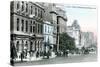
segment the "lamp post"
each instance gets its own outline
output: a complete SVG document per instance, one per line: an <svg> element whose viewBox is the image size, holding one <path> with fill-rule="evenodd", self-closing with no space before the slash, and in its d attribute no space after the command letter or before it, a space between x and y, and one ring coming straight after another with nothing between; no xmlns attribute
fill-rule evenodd
<svg viewBox="0 0 100 67"><path fill-rule="evenodd" d="M59 34L61 33L60 30L60 25L59 18L63 18L64 21L67 21L67 19L59 15L57 17L57 34L56 38L57 50L57 54L59 51Z"/></svg>
<svg viewBox="0 0 100 67"><path fill-rule="evenodd" d="M59 16L57 16L57 33L56 40L57 50L57 54L59 51Z"/></svg>

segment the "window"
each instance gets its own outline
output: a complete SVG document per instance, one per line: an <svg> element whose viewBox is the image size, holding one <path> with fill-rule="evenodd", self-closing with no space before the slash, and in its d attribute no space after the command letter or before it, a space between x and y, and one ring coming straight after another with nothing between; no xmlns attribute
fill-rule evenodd
<svg viewBox="0 0 100 67"><path fill-rule="evenodd" d="M31 34L32 32L32 22L31 20L30 29Z"/></svg>
<svg viewBox="0 0 100 67"><path fill-rule="evenodd" d="M33 26L33 34L35 31L35 26Z"/></svg>
<svg viewBox="0 0 100 67"><path fill-rule="evenodd" d="M26 12L28 12L28 4L26 2Z"/></svg>
<svg viewBox="0 0 100 67"><path fill-rule="evenodd" d="M35 8L35 16L37 16L37 8Z"/></svg>
<svg viewBox="0 0 100 67"><path fill-rule="evenodd" d="M35 26L35 21L33 23Z"/></svg>
<svg viewBox="0 0 100 67"><path fill-rule="evenodd" d="M25 49L24 48L24 40L21 40L21 50Z"/></svg>
<svg viewBox="0 0 100 67"><path fill-rule="evenodd" d="M43 32L43 25L41 23L41 35Z"/></svg>
<svg viewBox="0 0 100 67"><path fill-rule="evenodd" d="M22 18L22 29L20 30L24 31L24 20Z"/></svg>
<svg viewBox="0 0 100 67"><path fill-rule="evenodd" d="M31 5L31 15L33 11L33 7Z"/></svg>
<svg viewBox="0 0 100 67"><path fill-rule="evenodd" d="M19 41L17 41L16 48L18 52L19 50Z"/></svg>
<svg viewBox="0 0 100 67"><path fill-rule="evenodd" d="M30 45L30 50L32 50L32 46L33 42L31 42Z"/></svg>
<svg viewBox="0 0 100 67"><path fill-rule="evenodd" d="M35 29L36 31L35 32L37 33L37 22L35 25Z"/></svg>
<svg viewBox="0 0 100 67"><path fill-rule="evenodd" d="M38 17L40 17L40 10L38 8Z"/></svg>
<svg viewBox="0 0 100 67"><path fill-rule="evenodd" d="M28 32L28 21L26 19L26 32Z"/></svg>
<svg viewBox="0 0 100 67"><path fill-rule="evenodd" d="M45 34L46 32L46 24L45 26Z"/></svg>
<svg viewBox="0 0 100 67"><path fill-rule="evenodd" d="M28 48L28 44L26 40L26 42L25 47Z"/></svg>
<svg viewBox="0 0 100 67"><path fill-rule="evenodd" d="M33 23L33 34L35 31L35 20Z"/></svg>
<svg viewBox="0 0 100 67"><path fill-rule="evenodd" d="M22 11L24 11L24 2L22 0Z"/></svg>
<svg viewBox="0 0 100 67"><path fill-rule="evenodd" d="M41 19L42 17L42 10L41 12Z"/></svg>
<svg viewBox="0 0 100 67"><path fill-rule="evenodd" d="M17 18L17 31L19 31L19 18Z"/></svg>
<svg viewBox="0 0 100 67"><path fill-rule="evenodd" d="M49 32L49 25L48 27L48 34Z"/></svg>
<svg viewBox="0 0 100 67"><path fill-rule="evenodd" d="M34 41L34 42L35 52L36 50L36 41Z"/></svg>
<svg viewBox="0 0 100 67"><path fill-rule="evenodd" d="M18 1L17 6L17 10L18 10L20 5Z"/></svg>
<svg viewBox="0 0 100 67"><path fill-rule="evenodd" d="M39 32L39 25L41 24L38 24L38 34Z"/></svg>

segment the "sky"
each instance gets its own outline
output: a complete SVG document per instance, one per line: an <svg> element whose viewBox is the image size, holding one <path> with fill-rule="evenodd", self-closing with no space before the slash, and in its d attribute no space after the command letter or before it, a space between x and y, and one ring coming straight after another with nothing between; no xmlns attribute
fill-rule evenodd
<svg viewBox="0 0 100 67"><path fill-rule="evenodd" d="M90 32L93 32L96 37L97 35L97 8L95 6L91 6L87 5L89 6L85 5L59 5L59 7L60 7L66 11L66 15L68 20L67 23L68 26L72 24L74 20L77 20L79 25L80 25L81 29L83 32L88 32L86 31Z"/></svg>

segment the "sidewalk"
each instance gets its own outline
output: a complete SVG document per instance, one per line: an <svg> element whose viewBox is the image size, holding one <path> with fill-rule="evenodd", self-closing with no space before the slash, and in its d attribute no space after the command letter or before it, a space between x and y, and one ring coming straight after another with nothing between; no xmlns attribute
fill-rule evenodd
<svg viewBox="0 0 100 67"><path fill-rule="evenodd" d="M43 60L43 56L36 58L36 56L32 56L34 57L28 57L25 59L23 59L23 62L32 61L34 61ZM54 52L52 52L52 55L48 58L50 59L51 58L55 58L56 56ZM21 62L21 59L16 59L15 62Z"/></svg>
<svg viewBox="0 0 100 67"><path fill-rule="evenodd" d="M42 57L37 57L39 58L34 57L30 57L30 58L23 59L23 62L31 61L35 61L42 60L44 58ZM21 62L21 59L16 59L15 62Z"/></svg>
<svg viewBox="0 0 100 67"><path fill-rule="evenodd" d="M81 54L68 54L68 56L79 56L83 54Z"/></svg>
<svg viewBox="0 0 100 67"><path fill-rule="evenodd" d="M55 58L56 56L54 52L53 51L50 57L51 58Z"/></svg>

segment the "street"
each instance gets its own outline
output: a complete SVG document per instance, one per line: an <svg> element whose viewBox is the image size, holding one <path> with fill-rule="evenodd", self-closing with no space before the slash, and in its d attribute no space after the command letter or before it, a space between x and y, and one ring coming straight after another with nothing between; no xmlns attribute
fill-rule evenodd
<svg viewBox="0 0 100 67"><path fill-rule="evenodd" d="M95 54L88 54L86 55L80 55L76 56L62 57L58 57L49 59L45 59L37 61L23 62L15 63L15 66L23 66L26 65L24 66L33 65L37 65L50 64L55 64L68 63L72 63L85 62L92 62L97 61L97 55Z"/></svg>

